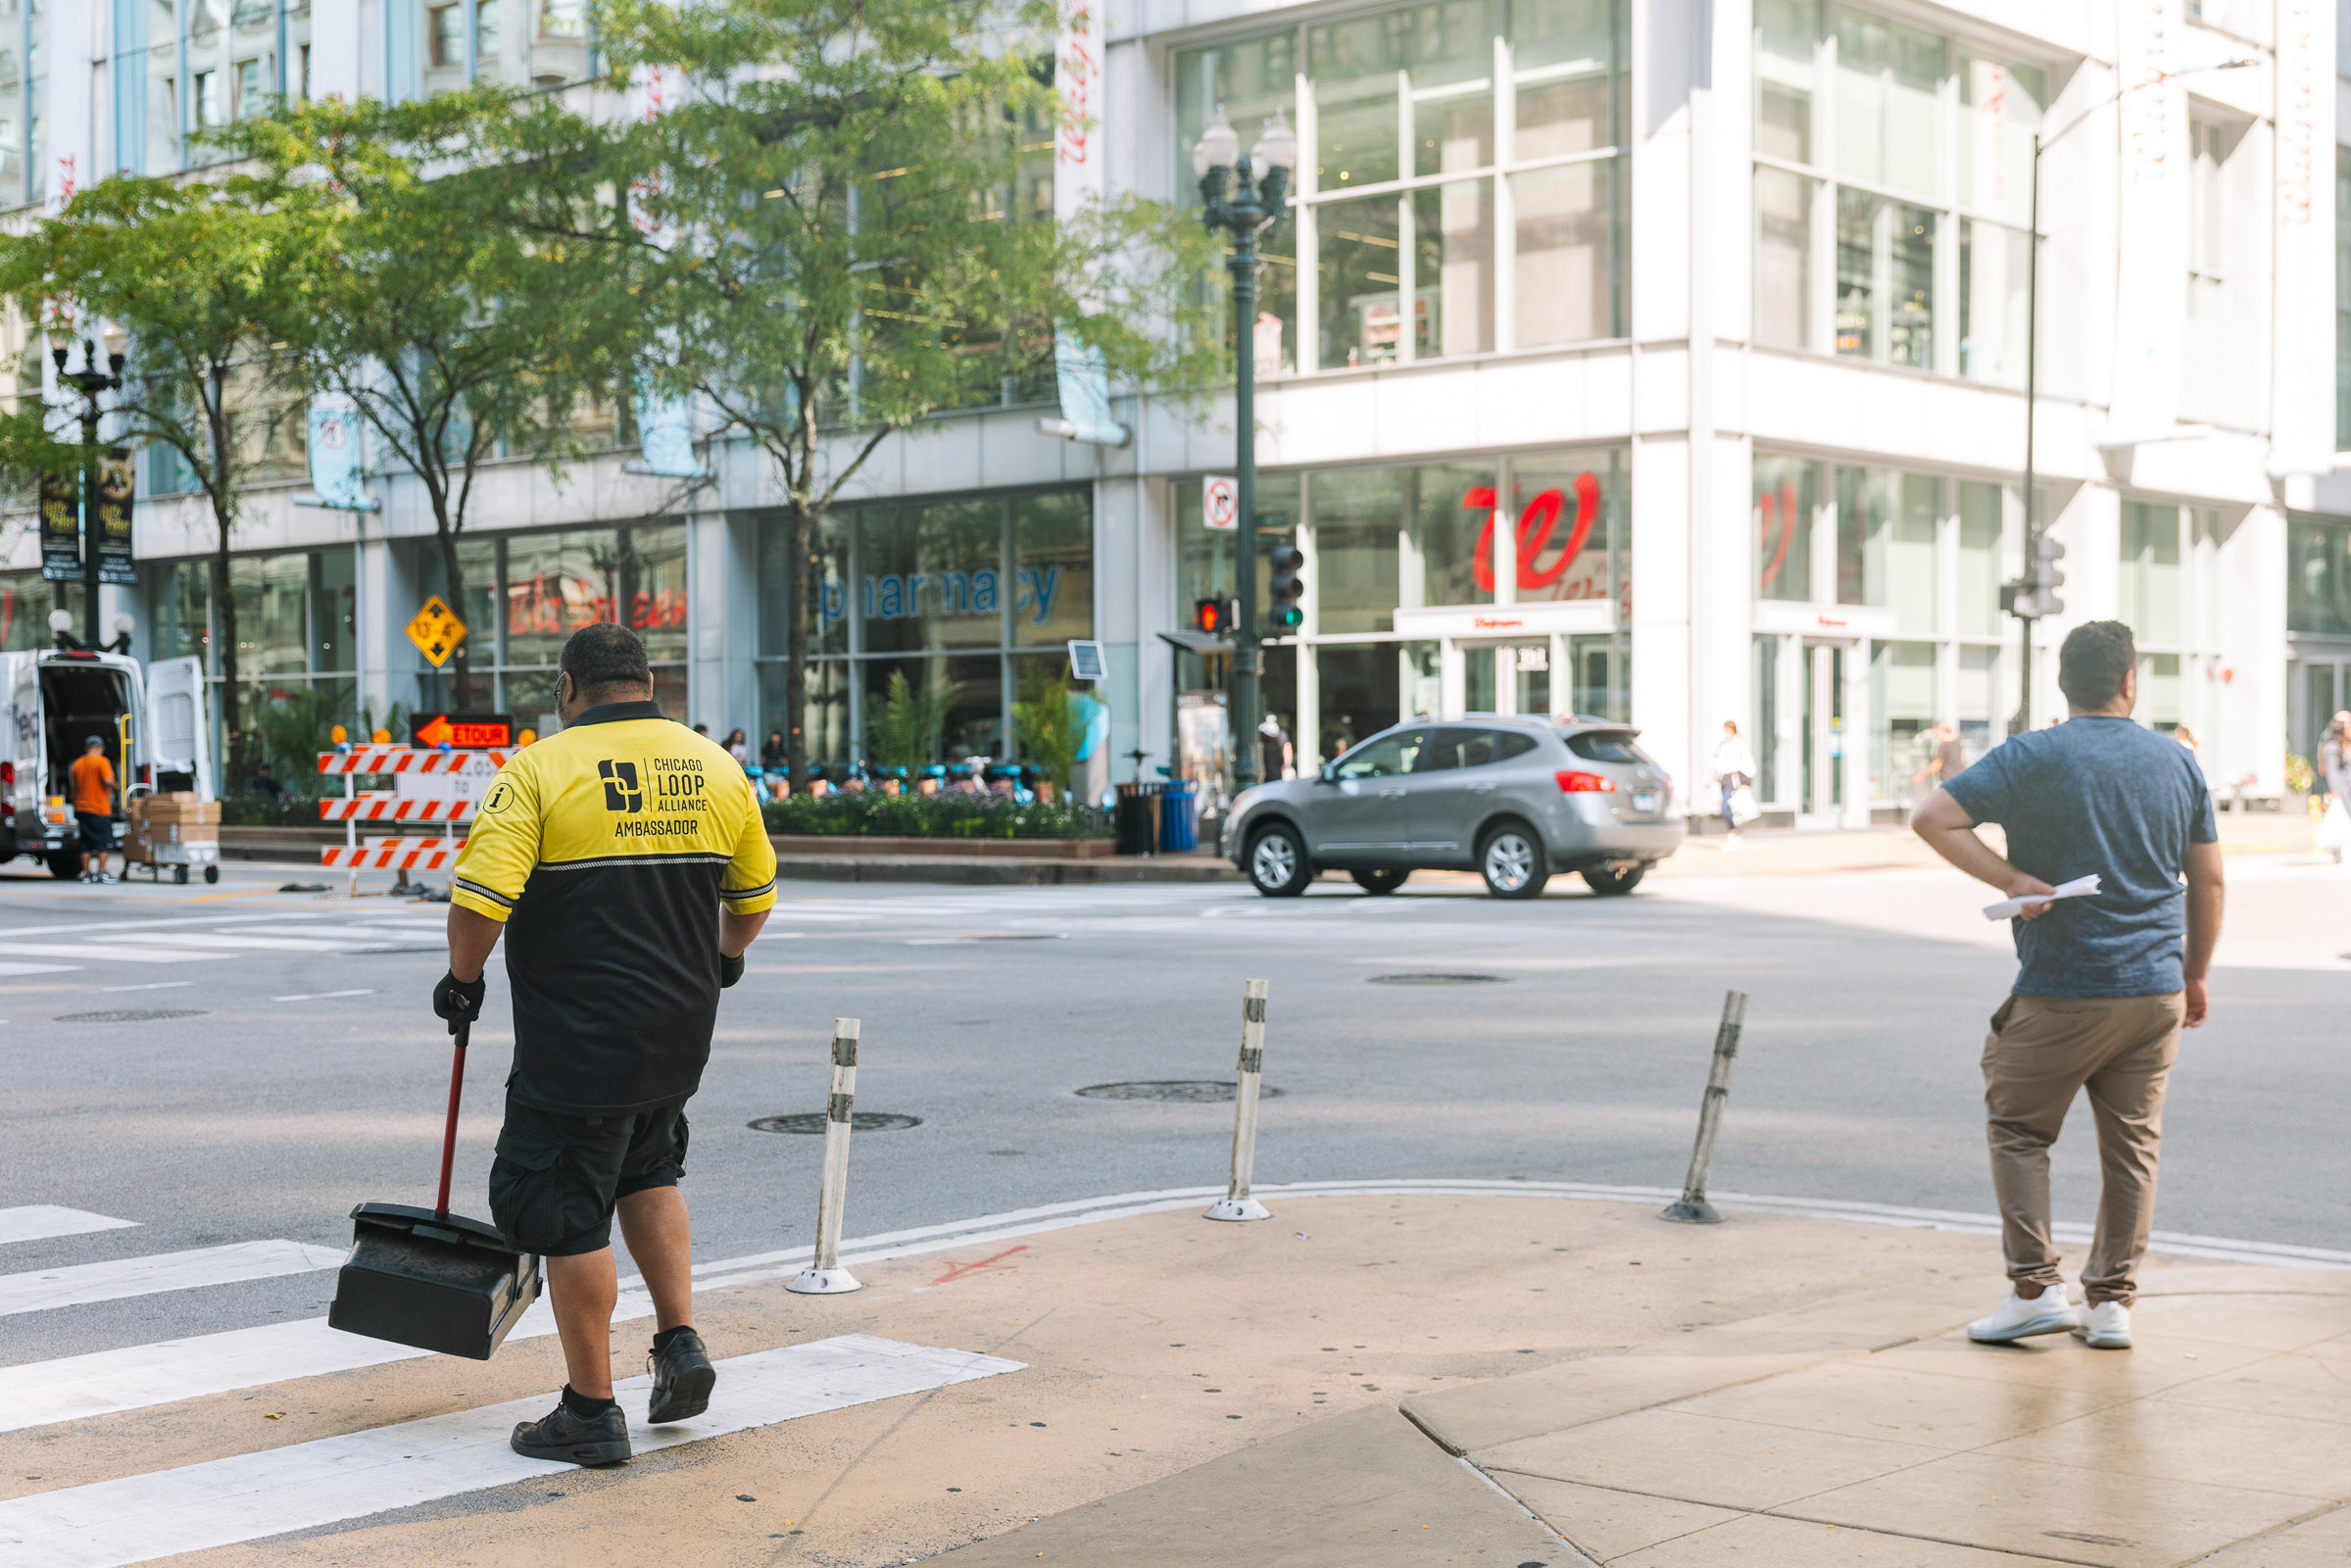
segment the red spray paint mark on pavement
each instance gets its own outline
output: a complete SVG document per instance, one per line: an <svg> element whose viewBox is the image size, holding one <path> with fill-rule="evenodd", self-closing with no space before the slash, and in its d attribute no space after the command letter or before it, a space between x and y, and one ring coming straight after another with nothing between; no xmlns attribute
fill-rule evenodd
<svg viewBox="0 0 2351 1568"><path fill-rule="evenodd" d="M1010 1248L979 1262L967 1264L952 1264L948 1273L931 1282L934 1287L953 1282L968 1274L991 1268L1003 1259L1027 1249L1025 1245Z"/></svg>

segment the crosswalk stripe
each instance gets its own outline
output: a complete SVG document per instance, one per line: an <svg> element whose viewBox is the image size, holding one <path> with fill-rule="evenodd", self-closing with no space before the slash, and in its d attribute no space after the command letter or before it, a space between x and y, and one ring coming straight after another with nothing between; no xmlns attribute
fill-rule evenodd
<svg viewBox="0 0 2351 1568"><path fill-rule="evenodd" d="M146 1255L0 1276L0 1315L10 1315L125 1298L307 1272L340 1266L346 1251L281 1240L267 1240Z"/></svg>
<svg viewBox="0 0 2351 1568"><path fill-rule="evenodd" d="M21 1242L136 1227L138 1222L57 1205L40 1204L0 1209L0 1244Z"/></svg>
<svg viewBox="0 0 2351 1568"><path fill-rule="evenodd" d="M271 951L328 953L343 951L348 943L306 936L298 937L254 934L210 932L190 933L147 933L131 939L131 945L166 946L206 951ZM102 943L102 951L114 949L115 943Z"/></svg>
<svg viewBox="0 0 2351 1568"><path fill-rule="evenodd" d="M7 943L6 952L30 956L162 963L219 959L225 954L178 948L137 947L95 941L76 944L48 944Z"/></svg>
<svg viewBox="0 0 2351 1568"><path fill-rule="evenodd" d="M546 1414L551 1396L542 1396L256 1452L0 1501L0 1555L52 1568L110 1568L283 1534L568 1471L570 1466L516 1456L507 1443L514 1424ZM649 1430L643 1425L648 1378L627 1379L614 1389L632 1418L632 1448L640 1454L829 1411L1019 1371L1024 1364L973 1352L931 1348L863 1335L847 1335L721 1360L710 1409L693 1420Z"/></svg>
<svg viewBox="0 0 2351 1568"><path fill-rule="evenodd" d="M73 964L52 964L12 962L0 961L0 978L4 978L37 974L76 971L81 966Z"/></svg>

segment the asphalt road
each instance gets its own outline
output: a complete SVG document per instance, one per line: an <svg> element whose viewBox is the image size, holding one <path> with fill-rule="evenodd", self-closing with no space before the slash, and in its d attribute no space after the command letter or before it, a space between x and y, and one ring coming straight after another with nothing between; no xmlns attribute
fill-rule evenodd
<svg viewBox="0 0 2351 1568"><path fill-rule="evenodd" d="M1272 983L1258 1180L1464 1176L1663 1186L1680 1182L1724 988L1752 996L1717 1170L1717 1189L1987 1212L1978 1062L1986 1017L2012 977L2003 933L1972 912L1990 895L1938 871L1685 879L1604 901L1565 878L1533 904L1489 901L1463 879L1420 877L1389 899L1327 883L1298 902L1263 901L1244 887L1131 886L1058 889L790 885L741 986L728 993L694 1120L688 1188L701 1258L728 1257L810 1240L820 1139L752 1130L754 1118L822 1108L831 1019L863 1020L857 1108L919 1117L918 1127L857 1136L848 1209L851 1236L1063 1200L1222 1182L1232 1107L1080 1097L1105 1082L1231 1078L1245 976ZM440 906L274 892L287 868L230 867L220 887L93 889L51 883L24 862L0 872L0 1207L54 1203L138 1222L137 1227L9 1245L6 1274L270 1238L340 1248L356 1200L430 1201L449 1053L429 1006ZM2284 858L2238 858L2212 1025L2190 1037L2172 1094L2159 1226L2169 1230L2351 1250L2340 1119L2350 1099L2351 871ZM0 1320L0 1365L322 1313L334 1276L316 1272L21 1313ZM459 1163L460 1208L486 1215L483 1191L511 1042L505 983L496 970L475 1044ZM2091 1217L2096 1164L2080 1106L2057 1156L2060 1218ZM172 1011L168 1018L59 1021L92 1011ZM1490 976L1463 984L1397 984L1384 976Z"/></svg>

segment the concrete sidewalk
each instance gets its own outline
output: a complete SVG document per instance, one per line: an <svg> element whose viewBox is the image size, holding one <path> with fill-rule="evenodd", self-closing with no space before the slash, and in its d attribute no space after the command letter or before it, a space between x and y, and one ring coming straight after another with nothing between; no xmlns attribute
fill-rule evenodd
<svg viewBox="0 0 2351 1568"><path fill-rule="evenodd" d="M698 1322L721 1358L871 1335L931 1356L985 1351L999 1372L919 1392L745 1413L746 1385L722 1380L711 1413L734 1425L608 1470L468 1481L461 1453L423 1454L441 1425L507 1400L548 1398L563 1377L552 1337L513 1342L488 1365L432 1357L336 1372L0 1434L0 1520L91 1516L119 1495L181 1502L213 1465L261 1482L306 1447L359 1442L460 1477L425 1501L389 1505L366 1467L324 1475L318 1489L352 1496L290 1534L261 1492L244 1528L176 1538L169 1510L139 1528L139 1553L34 1553L25 1568L155 1560L269 1565L744 1564L1081 1563L1118 1568L1554 1568L1622 1561L1647 1568L1966 1568L2032 1561L2125 1565L2189 1562L2241 1542L2231 1568L2294 1568L2345 1560L2351 1475L2351 1274L2150 1261L2136 1352L2091 1353L2070 1339L1997 1350L1964 1345L1950 1331L1998 1298L1992 1243L1979 1236L1746 1212L1711 1229L1664 1225L1648 1205L1544 1196L1278 1196L1271 1223L1211 1225L1193 1206L1065 1227L1047 1215L942 1251L858 1265L866 1290L847 1297L794 1298L776 1273L700 1297ZM615 1375L640 1371L647 1326L618 1331Z"/></svg>

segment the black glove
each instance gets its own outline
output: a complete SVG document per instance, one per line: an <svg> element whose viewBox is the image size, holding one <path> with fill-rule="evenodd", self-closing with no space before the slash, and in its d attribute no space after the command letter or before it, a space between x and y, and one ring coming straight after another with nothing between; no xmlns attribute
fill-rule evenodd
<svg viewBox="0 0 2351 1568"><path fill-rule="evenodd" d="M719 975L721 988L731 987L742 978L745 971L745 957L741 956L728 956L721 953L719 956Z"/></svg>
<svg viewBox="0 0 2351 1568"><path fill-rule="evenodd" d="M478 978L471 982L462 982L451 972L446 972L433 991L433 1008L437 1015L448 1022L450 1035L457 1035L462 1024L468 1024L478 1018L486 993L486 979Z"/></svg>

